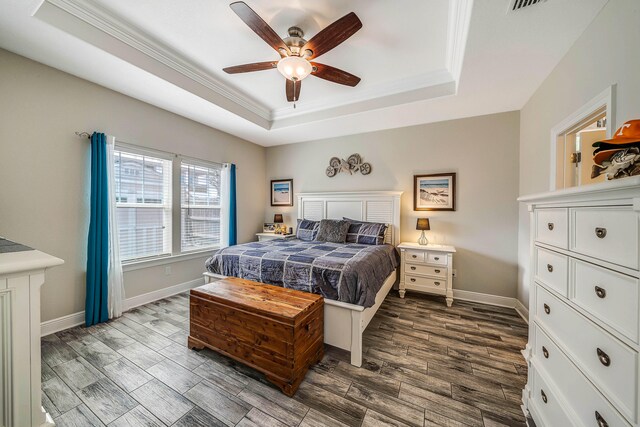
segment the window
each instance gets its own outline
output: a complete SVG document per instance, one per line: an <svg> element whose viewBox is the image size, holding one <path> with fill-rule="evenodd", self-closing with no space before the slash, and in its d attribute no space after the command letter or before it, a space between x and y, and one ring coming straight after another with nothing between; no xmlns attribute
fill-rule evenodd
<svg viewBox="0 0 640 427"><path fill-rule="evenodd" d="M220 244L221 190L221 167L210 164L200 164L189 161L181 161L181 168L181 248L183 252L213 247Z"/></svg>
<svg viewBox="0 0 640 427"><path fill-rule="evenodd" d="M114 152L115 164L116 204L118 219L121 259L124 261L171 254L172 242L171 222L172 218L171 180L172 172L172 164L171 160L125 151L118 147Z"/></svg>

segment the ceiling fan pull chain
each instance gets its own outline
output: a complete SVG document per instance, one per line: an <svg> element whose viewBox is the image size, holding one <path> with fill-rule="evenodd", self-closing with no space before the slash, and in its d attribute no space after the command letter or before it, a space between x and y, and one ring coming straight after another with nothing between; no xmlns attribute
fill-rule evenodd
<svg viewBox="0 0 640 427"><path fill-rule="evenodd" d="M296 93L296 81L294 78L293 83L293 91L294 95L293 108L296 109L296 103L297 99L295 95Z"/></svg>

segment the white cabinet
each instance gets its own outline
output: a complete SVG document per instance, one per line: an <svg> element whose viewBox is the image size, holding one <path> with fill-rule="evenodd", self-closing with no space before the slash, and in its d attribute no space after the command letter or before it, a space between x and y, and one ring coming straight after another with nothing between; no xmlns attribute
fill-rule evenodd
<svg viewBox="0 0 640 427"><path fill-rule="evenodd" d="M447 305L451 307L453 300L453 255L456 251L454 247L442 245L420 245L416 243L403 242L398 247L401 253L401 273L399 285L399 291L400 297L404 297L406 290L412 290L446 296Z"/></svg>
<svg viewBox="0 0 640 427"><path fill-rule="evenodd" d="M640 410L639 284L640 176L518 199L528 204L531 222L531 264L529 342L524 352L529 368L528 382L523 393L524 409L530 413L538 427L568 425L611 427L640 425Z"/></svg>
<svg viewBox="0 0 640 427"><path fill-rule="evenodd" d="M41 366L40 343L40 289L44 282L46 269L64 263L60 259L0 238L0 423L0 427L19 427L50 426L54 424L41 405Z"/></svg>

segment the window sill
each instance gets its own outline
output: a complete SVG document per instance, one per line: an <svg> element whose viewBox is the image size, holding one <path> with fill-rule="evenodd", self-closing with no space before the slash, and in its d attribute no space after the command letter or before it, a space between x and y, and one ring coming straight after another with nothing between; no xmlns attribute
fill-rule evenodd
<svg viewBox="0 0 640 427"><path fill-rule="evenodd" d="M201 258L210 255L212 251L218 249L218 247L213 247L205 250L201 250L174 255L153 258L151 259L127 262L122 262L122 268L123 272L133 271L143 269L194 259Z"/></svg>

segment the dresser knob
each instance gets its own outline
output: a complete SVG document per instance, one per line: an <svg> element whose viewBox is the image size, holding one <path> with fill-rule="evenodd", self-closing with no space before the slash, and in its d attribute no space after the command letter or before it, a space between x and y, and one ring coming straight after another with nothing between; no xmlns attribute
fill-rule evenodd
<svg viewBox="0 0 640 427"><path fill-rule="evenodd" d="M595 229L595 233L597 237L602 239L602 238L606 237L607 232L606 228L596 227Z"/></svg>
<svg viewBox="0 0 640 427"><path fill-rule="evenodd" d="M415 258L413 259L417 258L417 255L412 255L412 258Z"/></svg>
<svg viewBox="0 0 640 427"><path fill-rule="evenodd" d="M554 224L552 223L548 223L548 228L551 232L554 228Z"/></svg>
<svg viewBox="0 0 640 427"><path fill-rule="evenodd" d="M544 306L544 310L546 314L550 314L550 308L545 302Z"/></svg>
<svg viewBox="0 0 640 427"><path fill-rule="evenodd" d="M542 348L543 356L548 359L549 358L549 354L548 351L545 346L542 346Z"/></svg>
<svg viewBox="0 0 640 427"><path fill-rule="evenodd" d="M607 367L610 366L611 362L610 357L603 351L599 348L597 348L597 355L600 361L603 365Z"/></svg>
<svg viewBox="0 0 640 427"><path fill-rule="evenodd" d="M604 419L599 413L598 411L595 411L595 417L597 421L598 425L598 427L608 427L608 424Z"/></svg>
<svg viewBox="0 0 640 427"><path fill-rule="evenodd" d="M595 291L596 295L600 298L605 298L606 296L606 290L598 286L595 286Z"/></svg>
<svg viewBox="0 0 640 427"><path fill-rule="evenodd" d="M417 280L415 278L411 278L410 280L411 282L415 282Z"/></svg>
<svg viewBox="0 0 640 427"><path fill-rule="evenodd" d="M411 266L410 269L412 270L416 270L416 267L415 266Z"/></svg>
<svg viewBox="0 0 640 427"><path fill-rule="evenodd" d="M434 283L437 287L438 286L441 284L439 281L435 281Z"/></svg>
<svg viewBox="0 0 640 427"><path fill-rule="evenodd" d="M549 272L553 272L553 266L551 264L547 264L547 268Z"/></svg>
<svg viewBox="0 0 640 427"><path fill-rule="evenodd" d="M543 402L546 403L547 403L547 397L544 391L541 388L541 397Z"/></svg>
<svg viewBox="0 0 640 427"><path fill-rule="evenodd" d="M435 273L439 273L442 271L439 269L435 269L435 271L434 269Z"/></svg>
<svg viewBox="0 0 640 427"><path fill-rule="evenodd" d="M440 258L438 257L434 257L434 260L438 261Z"/></svg>

